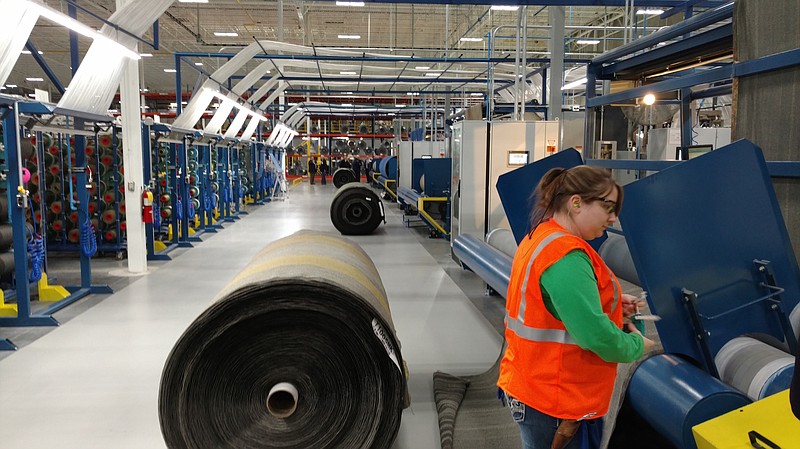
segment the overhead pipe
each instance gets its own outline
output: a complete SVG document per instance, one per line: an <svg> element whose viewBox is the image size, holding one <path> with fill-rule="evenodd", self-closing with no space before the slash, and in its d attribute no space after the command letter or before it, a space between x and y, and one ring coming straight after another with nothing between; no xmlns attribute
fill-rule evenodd
<svg viewBox="0 0 800 449"><path fill-rule="evenodd" d="M641 38L629 44L617 48L592 59L591 64L600 64L612 61L622 57L658 44L671 39L730 18L733 16L733 9L734 1L692 17L682 22L660 30L646 37Z"/></svg>

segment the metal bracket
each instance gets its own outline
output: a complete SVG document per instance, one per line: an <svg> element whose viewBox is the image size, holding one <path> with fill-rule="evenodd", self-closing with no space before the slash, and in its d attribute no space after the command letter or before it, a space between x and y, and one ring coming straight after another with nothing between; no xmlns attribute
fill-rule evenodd
<svg viewBox="0 0 800 449"><path fill-rule="evenodd" d="M698 294L685 288L681 288L681 292L684 303L687 307L696 339L704 360L703 361L709 373L713 376L719 379L719 373L708 345L708 341L710 334L703 326L700 315L698 312L697 305Z"/></svg>
<svg viewBox="0 0 800 449"><path fill-rule="evenodd" d="M790 351L793 355L797 353L797 341L791 324L786 314L782 310L780 306L781 300L781 293L785 290L778 286L773 273L770 267L770 261L755 259L753 262L756 266L757 271L763 275L766 281L760 284L764 287L774 291L771 296L774 303L770 308L775 313L782 330Z"/></svg>

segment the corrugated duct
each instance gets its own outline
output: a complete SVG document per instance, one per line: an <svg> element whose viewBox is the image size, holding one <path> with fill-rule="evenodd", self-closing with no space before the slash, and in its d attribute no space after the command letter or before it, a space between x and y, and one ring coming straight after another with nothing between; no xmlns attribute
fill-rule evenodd
<svg viewBox="0 0 800 449"><path fill-rule="evenodd" d="M406 374L384 288L378 272L368 255L351 241L329 233L302 231L267 245L215 299L214 303L188 327L168 356L161 380L159 407L161 429L168 448L314 448L383 449L391 447L399 429L402 409L408 405Z"/></svg>
<svg viewBox="0 0 800 449"><path fill-rule="evenodd" d="M26 3L18 0L0 0L0 11L2 11L2 26L0 26L0 86L4 86L14 67L39 17L38 13L29 10Z"/></svg>
<svg viewBox="0 0 800 449"><path fill-rule="evenodd" d="M64 109L87 112L99 115L106 115L120 84L126 57L109 42L94 41L83 59L79 68L57 106ZM139 0L129 3L120 8L110 17L109 21L137 36L142 36L173 2L172 0ZM100 32L129 49L135 49L138 42L135 38L118 32L112 26L105 24Z"/></svg>

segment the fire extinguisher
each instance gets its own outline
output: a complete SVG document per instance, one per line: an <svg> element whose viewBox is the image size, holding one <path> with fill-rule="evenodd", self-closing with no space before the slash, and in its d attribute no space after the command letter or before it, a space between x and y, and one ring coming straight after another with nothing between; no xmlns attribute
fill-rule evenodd
<svg viewBox="0 0 800 449"><path fill-rule="evenodd" d="M153 195L149 188L150 187L145 187L142 197L142 219L143 223L151 223L152 225L154 219L153 214Z"/></svg>

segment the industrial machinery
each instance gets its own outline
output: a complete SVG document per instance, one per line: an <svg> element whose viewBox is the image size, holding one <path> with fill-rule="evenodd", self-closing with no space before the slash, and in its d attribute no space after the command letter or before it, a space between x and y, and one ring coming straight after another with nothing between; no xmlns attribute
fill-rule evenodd
<svg viewBox="0 0 800 449"><path fill-rule="evenodd" d="M651 312L661 317L656 325L665 353L645 359L632 373L624 396L625 405L671 446L681 449L698 448L691 428L754 402L774 420L786 418L786 403L775 407L768 398L787 389L793 373L800 320L800 274L761 150L748 141L740 142L669 168L626 187L625 206L620 218L630 252L611 237L600 248L600 253L615 272L624 272L618 264L634 262L635 274L646 293ZM453 246L457 256L496 290L502 292L508 281L509 257L472 236L457 236ZM698 426L695 430L703 449L722 447L709 440L724 435L729 441L732 434L745 447L751 430L771 441L782 441L790 447L798 441L765 422L762 428L730 427L735 420L719 418L721 423ZM521 200L534 189L539 177L528 171L529 188L521 190L519 184L498 185L502 197ZM515 236L524 235L525 229L518 231L520 217L509 217ZM558 155L530 165L550 164ZM747 213L742 214L742 204L748 205ZM617 246L604 251L609 242Z"/></svg>
<svg viewBox="0 0 800 449"><path fill-rule="evenodd" d="M499 177L503 174L560 151L558 147L560 128L559 122L538 121L534 122L490 122L465 120L454 125L453 133L452 158L453 164L451 197L452 195L451 227L453 236L469 234L482 240L490 229L509 227L497 190L493 188Z"/></svg>

